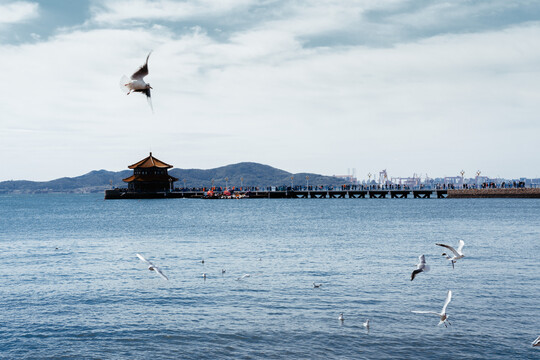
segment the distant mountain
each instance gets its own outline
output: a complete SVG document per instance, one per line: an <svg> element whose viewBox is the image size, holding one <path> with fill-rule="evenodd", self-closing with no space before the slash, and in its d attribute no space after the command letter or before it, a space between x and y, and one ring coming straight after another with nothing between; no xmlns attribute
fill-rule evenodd
<svg viewBox="0 0 540 360"><path fill-rule="evenodd" d="M184 181L187 187L210 187L213 179L215 187L225 186L227 177L229 186L257 186L261 187L286 185L290 187L292 175L294 185L306 185L306 176L309 176L309 185L338 185L346 183L343 179L331 176L327 176L310 173L300 173L294 174L263 164L248 162L244 162L206 170L198 169L172 169L168 173L180 180L175 183L175 187L184 187ZM129 177L134 171L126 170L115 172L103 170L96 170L80 176L71 178L66 177L44 182L38 182L22 180L18 181L8 181L0 182L0 193L36 193L59 192L69 193L98 192L111 188L111 180L113 187L126 187L126 183L122 182L123 178Z"/></svg>
<svg viewBox="0 0 540 360"><path fill-rule="evenodd" d="M103 170L92 171L84 175L70 178L66 177L44 182L26 181L28 180L8 181L0 182L0 193L10 193L17 192L30 193L53 192L99 192L111 187L111 179L114 186L123 186L122 179L131 175L132 171L128 170L114 172Z"/></svg>

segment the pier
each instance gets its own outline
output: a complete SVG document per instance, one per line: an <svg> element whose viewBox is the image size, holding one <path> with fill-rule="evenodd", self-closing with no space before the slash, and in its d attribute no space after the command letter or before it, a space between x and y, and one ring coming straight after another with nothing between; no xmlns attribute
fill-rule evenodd
<svg viewBox="0 0 540 360"><path fill-rule="evenodd" d="M305 199L309 198L314 199L364 199L369 198L374 199L397 198L401 199L408 198L419 198L423 199L432 198L446 198L449 190L443 189L393 190L390 189L386 190L379 189L371 190L264 190L242 191L233 191L227 194L223 192L214 192L212 196L208 196L206 191L200 190L192 190L148 193L136 192L130 192L125 189L114 189L105 191L105 199L128 199L161 198L189 198L212 199L258 199L262 198L271 199Z"/></svg>
<svg viewBox="0 0 540 360"><path fill-rule="evenodd" d="M215 191L209 196L208 191L201 189L195 190L191 189L159 192L132 192L127 189L114 189L105 191L105 199L141 199L186 198L213 199L336 199L404 199L408 198L421 199L427 199L434 198L438 199L449 198L453 199L460 198L540 198L540 188L497 188L495 189L378 189L348 190L274 190L270 189L242 191Z"/></svg>
<svg viewBox="0 0 540 360"><path fill-rule="evenodd" d="M423 184L419 177L407 178L403 185L402 178L389 180L385 169L379 175L379 184L372 182L365 184L354 182L342 185L309 185L309 176L306 176L306 185L293 185L294 176L291 176L291 186L282 185L278 186L250 186L244 187L243 177L240 177L240 187L233 186L229 188L229 178L225 176L225 186L214 186L214 179L211 180L211 187L187 188L185 178L183 188L174 187L174 183L180 179L167 174L173 166L158 159L150 152L149 156L127 167L133 170L133 175L122 180L128 184L127 188L118 188L105 190L105 199L154 199L177 198L224 199L255 199L259 198L274 199L384 199L400 199L413 198L418 199L441 198L497 198L501 197L516 198L540 198L540 190L534 183L527 187L525 181L501 182L485 181L481 183L479 176L481 171L477 172L476 182L472 184L464 183L463 170L460 177L450 179L459 181L450 183L445 179L444 183L428 183L427 178Z"/></svg>

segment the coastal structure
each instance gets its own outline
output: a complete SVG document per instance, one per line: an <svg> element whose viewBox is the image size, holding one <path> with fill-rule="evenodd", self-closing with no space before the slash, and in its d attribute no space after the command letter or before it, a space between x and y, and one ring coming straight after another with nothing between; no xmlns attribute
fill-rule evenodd
<svg viewBox="0 0 540 360"><path fill-rule="evenodd" d="M105 199L124 198L146 198L165 197L172 191L174 183L178 179L168 174L168 169L174 167L154 157L150 151L149 156L127 167L135 172L129 177L122 180L128 184L127 191L118 189L106 190Z"/></svg>
<svg viewBox="0 0 540 360"><path fill-rule="evenodd" d="M525 187L525 182L502 183L498 185L494 182L470 185L462 183L420 183L420 177L412 176L414 181L403 184L401 177L399 185L389 180L385 169L381 172L379 178L384 179L383 183L331 185L326 186L318 185L308 185L309 176L306 176L306 185L293 185L291 175L291 186L282 185L278 186L243 186L243 177L240 177L241 187L228 186L229 177L225 177L225 187L220 186L216 187L212 178L212 187L203 186L187 188L185 178L183 179L184 187L175 189L173 185L178 179L168 174L168 170L174 167L154 157L150 151L149 156L127 167L133 170L133 175L122 180L128 184L127 188L117 188L105 191L105 199L181 198L222 199L267 198L278 199L282 198L295 199L330 199L334 198L351 199L383 199L388 198L395 199L414 198L418 199L435 198L481 198L485 197L504 198L540 198L540 187Z"/></svg>
<svg viewBox="0 0 540 360"><path fill-rule="evenodd" d="M135 192L166 192L171 191L174 182L178 180L177 178L173 177L168 174L168 169L174 167L152 156L152 152L150 152L149 156L132 165L128 166L129 169L133 169L134 171L133 175L122 180L128 184L128 191Z"/></svg>

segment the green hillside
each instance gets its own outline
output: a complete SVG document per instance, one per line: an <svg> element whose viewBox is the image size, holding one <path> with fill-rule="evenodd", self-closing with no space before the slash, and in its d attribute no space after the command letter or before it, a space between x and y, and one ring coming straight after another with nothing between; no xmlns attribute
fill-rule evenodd
<svg viewBox="0 0 540 360"><path fill-rule="evenodd" d="M343 184L344 180L334 177L308 173L293 174L267 165L249 162L244 162L206 170L200 169L173 169L168 172L180 180L175 183L175 187L184 187L184 180L187 187L210 187L214 179L214 186L225 186L226 182L225 178L228 178L228 185L239 187L243 177L243 185L264 187L269 186L291 186L291 176L295 176L293 181L295 185L306 185L306 176L309 176L309 185L338 185ZM38 182L22 180L0 182L0 193L28 193L61 192L69 193L78 192L100 192L110 188L111 179L114 187L127 187L121 180L133 174L131 170L126 170L115 172L103 170L96 170L80 176L70 178L66 177L44 182Z"/></svg>

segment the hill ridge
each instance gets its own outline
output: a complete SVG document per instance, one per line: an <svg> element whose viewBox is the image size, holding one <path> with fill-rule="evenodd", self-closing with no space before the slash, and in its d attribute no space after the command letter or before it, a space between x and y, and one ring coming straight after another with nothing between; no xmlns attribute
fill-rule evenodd
<svg viewBox="0 0 540 360"><path fill-rule="evenodd" d="M253 162L241 162L208 169L191 169L173 168L168 173L180 180L175 183L175 187L184 187L184 183L188 187L210 187L213 179L214 186L255 186L272 186L291 185L292 181L295 185L306 184L306 176L309 176L309 185L338 185L346 183L345 180L332 176L328 176L312 173L293 173L264 164ZM77 193L100 192L111 188L111 180L113 187L123 188L127 185L121 180L132 174L132 170L110 171L101 169L91 171L85 174L74 177L63 177L48 181L13 180L0 182L0 193Z"/></svg>

